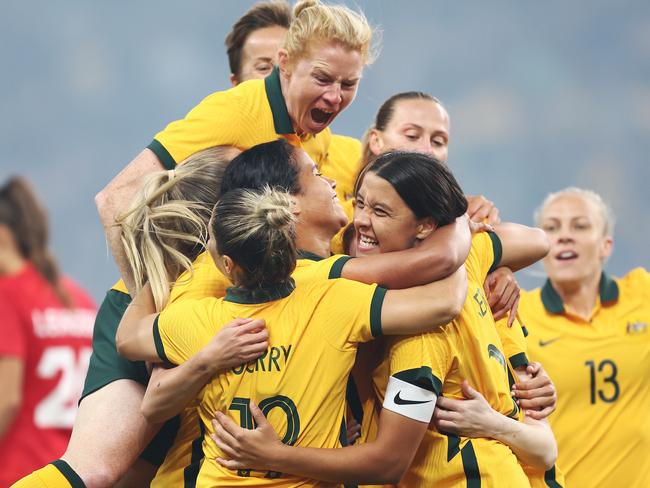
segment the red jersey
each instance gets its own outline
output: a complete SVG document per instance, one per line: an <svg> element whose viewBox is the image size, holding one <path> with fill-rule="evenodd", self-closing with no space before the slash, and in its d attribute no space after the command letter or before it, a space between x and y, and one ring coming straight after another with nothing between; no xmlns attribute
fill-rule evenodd
<svg viewBox="0 0 650 488"><path fill-rule="evenodd" d="M0 486L5 487L38 468L58 458L64 453L70 436L92 349L91 342L96 306L88 294L70 280L63 278L63 285L73 301L74 308L65 308L50 285L36 270L33 265L29 264L17 274L0 278L0 356L21 358L24 370L21 407L8 429L0 438Z"/></svg>

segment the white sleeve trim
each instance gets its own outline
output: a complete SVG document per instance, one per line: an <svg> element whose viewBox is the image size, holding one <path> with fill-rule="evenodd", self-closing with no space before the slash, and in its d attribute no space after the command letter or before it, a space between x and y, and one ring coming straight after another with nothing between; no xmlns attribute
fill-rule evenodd
<svg viewBox="0 0 650 488"><path fill-rule="evenodd" d="M422 422L429 423L432 417L436 404L437 397L436 393L391 376L389 379L384 401L383 408L384 408L409 418Z"/></svg>

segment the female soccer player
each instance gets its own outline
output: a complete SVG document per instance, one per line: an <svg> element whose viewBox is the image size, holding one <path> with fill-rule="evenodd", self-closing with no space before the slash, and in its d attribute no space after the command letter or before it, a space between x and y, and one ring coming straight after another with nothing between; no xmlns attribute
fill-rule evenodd
<svg viewBox="0 0 650 488"><path fill-rule="evenodd" d="M171 123L95 198L112 252L128 287L132 288L128 267L120 246L119 231L115 226L115 217L124 213L143 175L162 167L172 169L177 162L206 147L226 145L245 149L257 144L283 138L300 147L302 137L312 134L324 134L323 144L310 156L318 163L326 157L328 126L355 98L364 65L371 62L373 55L371 47L372 31L363 15L352 11L343 6L322 4L316 0L306 0L297 3L294 9L294 16L282 48L278 54L279 66L265 80L250 80L231 89L208 96L182 120Z"/></svg>
<svg viewBox="0 0 650 488"><path fill-rule="evenodd" d="M138 294L125 313L117 334L118 350L128 357L181 364L202 348L209 330L217 331L231 317L265 318L270 334L270 348L260 360L236 368L212 380L202 397L200 413L206 432L213 430L210 423L213 411L225 408L241 413L239 420L244 427L249 424L248 405L251 400L260 403L277 427L286 427L286 442L293 444L326 447L340 446L341 421L344 413L344 395L346 379L353 362L357 343L371 340L381 334L413 333L439 320L439 299L432 294L434 284L403 290L389 290L346 280L316 280L295 284L291 276L296 264L295 227L289 196L268 190L260 194L249 190L234 190L221 197L213 212L209 250L217 266L234 284L225 297L185 302L167 307L160 315L151 312L146 293ZM247 477L256 476L258 484L277 484L277 473L232 473L214 463L204 462L196 486L248 485ZM214 444L206 439L202 445L206 456L215 457ZM290 477L284 486L298 486L309 481ZM191 328L184 326L189 319L192 324Z"/></svg>
<svg viewBox="0 0 650 488"><path fill-rule="evenodd" d="M139 411L149 376L144 363L128 361L118 355L115 346L115 331L130 298L126 290L111 289L98 312L93 337L93 351L79 408L67 449L60 459L29 476L16 486L27 486L40 480L39 486L61 486L82 483L91 488L114 485L124 474L148 443L160 426L148 423ZM136 283L141 284L147 279L152 283L157 307L186 296L188 280L195 279L205 287L225 289L224 280L219 282L205 272L205 260L199 260L191 273L186 270L203 248L200 237L207 234L206 223L212 207L197 205L197 200L213 203L217 200L222 175L230 157L238 152L225 148L211 148L194 155L173 171L161 171L150 176L129 213L123 220L124 228L138 228L140 233L124 233L126 251L133 261ZM146 484L162 461L174 437L174 430L167 427L145 452L136 474L142 476L124 480L124 486ZM229 328L215 338L208 369L224 367L224 363L243 353L242 346L231 345L232 335L250 327ZM96 436L99 423L113 426L105 435ZM170 293L171 286L184 271L176 290Z"/></svg>
<svg viewBox="0 0 650 488"><path fill-rule="evenodd" d="M61 455L67 444L77 410L76 406L87 367L91 349L92 324L96 311L94 303L87 293L69 279L61 275L56 262L48 248L49 231L46 213L27 182L21 178L12 178L0 188L0 332L0 392L0 486L8 486L37 467Z"/></svg>
<svg viewBox="0 0 650 488"><path fill-rule="evenodd" d="M558 439L560 467L565 471L568 486L647 486L650 475L650 422L647 413L650 402L650 330L650 274L643 268L634 269L622 278L613 278L604 271L605 263L612 251L614 223L610 210L600 196L592 191L576 188L567 188L547 196L536 214L537 224L546 232L552 248L543 262L548 279L542 288L522 294L520 312L529 329L528 344L531 358L542 361L555 380L558 393L557 411L551 418L551 425Z"/></svg>
<svg viewBox="0 0 650 488"><path fill-rule="evenodd" d="M545 467L554 462L555 443L551 431L545 423L528 419L522 423L507 417L517 415L517 408L510 396L506 363L481 284L489 269L500 261L517 268L528 264L544 255L548 247L544 235L536 230L512 224L504 224L496 228L497 234L477 234L467 261L469 287L466 302L459 318L446 327L424 335L397 340L390 345L387 364L390 376L377 438L374 442L339 450L290 449L280 443L258 408L251 407L254 419L260 427L253 431L243 431L221 413L214 440L230 460L219 458L221 464L232 469L251 467L277 470L325 480L351 483L366 482L397 483L408 468L402 486L447 486L464 478L470 483L483 481L486 486L528 486L528 480L511 450L524 462ZM434 231L438 222L443 223L440 212L450 201L439 196L454 188L462 195L453 177L442 165L422 154L390 153L380 157L363 176L358 186L355 222L357 252L369 255L411 246L425 235ZM499 429L490 434L498 439L482 438L471 440L427 430L437 396L462 398L461 382L468 378L500 413Z"/></svg>

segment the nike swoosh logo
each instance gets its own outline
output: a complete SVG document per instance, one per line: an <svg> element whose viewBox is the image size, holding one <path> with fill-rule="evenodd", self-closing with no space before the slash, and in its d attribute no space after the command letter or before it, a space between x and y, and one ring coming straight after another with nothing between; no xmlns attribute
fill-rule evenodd
<svg viewBox="0 0 650 488"><path fill-rule="evenodd" d="M401 391L397 391L399 392L395 395L394 400L395 404L400 405L407 405L422 404L430 402L434 400L423 401L409 400L401 398L400 395Z"/></svg>
<svg viewBox="0 0 650 488"><path fill-rule="evenodd" d="M544 341L540 339L539 342L539 346L541 347L545 347L557 341L563 337L561 336L555 338L545 341Z"/></svg>

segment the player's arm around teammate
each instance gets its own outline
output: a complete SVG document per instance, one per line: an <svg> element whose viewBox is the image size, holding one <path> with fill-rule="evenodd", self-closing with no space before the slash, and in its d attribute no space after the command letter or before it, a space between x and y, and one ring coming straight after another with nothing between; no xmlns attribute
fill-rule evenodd
<svg viewBox="0 0 650 488"><path fill-rule="evenodd" d="M364 16L341 5L326 5L314 0L298 2L294 8L294 16L282 48L278 53L279 67L265 80L252 80L225 91L215 93L207 97L182 120L171 123L155 137L154 141L121 172L96 197L96 203L111 251L126 280L128 288L132 290L132 281L120 246L119 231L115 226L115 218L126 210L144 175L163 167L171 169L181 160L196 152L208 147L226 145L244 149L263 142L284 138L299 147L301 134L316 134L326 131L333 120L354 100L365 65L372 61L372 30Z"/></svg>
<svg viewBox="0 0 650 488"><path fill-rule="evenodd" d="M417 410L416 415L385 409L381 412L378 438L373 442L340 450L290 449L274 441L275 435L252 408L259 426L255 431L242 430L219 412L217 418L221 425L215 424L215 442L232 460L218 460L229 469L246 466L272 466L281 471L292 472L322 480L355 483L397 483L408 468L431 419L434 404L432 391L413 386L413 393L420 395L417 401L407 403ZM381 182L376 175L367 174L357 195L357 210L362 213L355 215L358 250L368 255L397 247L413 245L411 239L417 238L427 225L427 220L416 214L408 218L404 213L405 202L401 204L393 197L387 198L387 181ZM527 262L533 262L544 255L548 246L544 235L537 230L519 226L504 226L503 240L499 240L503 249L501 263L505 265L522 265ZM451 183L450 174L436 162L424 156L408 154L392 154L385 157L386 166L394 162L396 167L403 168L407 162L414 168L426 166L436 170L437 178ZM443 204L435 220L440 222L453 217L453 212ZM465 202L459 188L452 201ZM519 246L519 239L529 240L530 247ZM416 178L416 181L428 180L432 178ZM399 195L414 195L405 191ZM397 225L407 226L398 229Z"/></svg>

